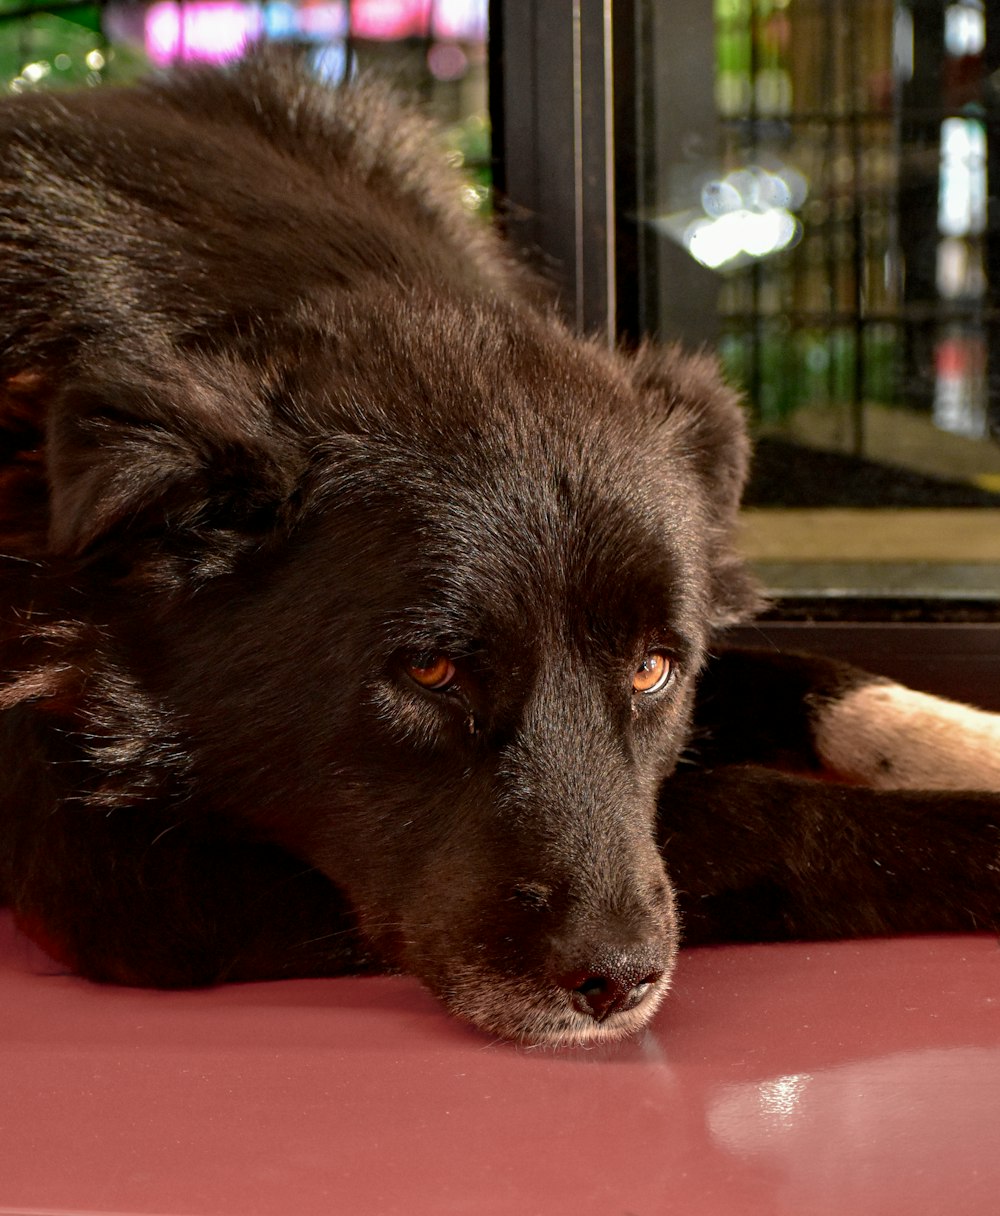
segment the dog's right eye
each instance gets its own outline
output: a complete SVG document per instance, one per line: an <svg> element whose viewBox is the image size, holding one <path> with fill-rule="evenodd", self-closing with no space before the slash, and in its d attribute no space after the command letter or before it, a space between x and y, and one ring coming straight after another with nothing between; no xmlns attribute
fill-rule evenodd
<svg viewBox="0 0 1000 1216"><path fill-rule="evenodd" d="M404 664L405 673L420 686L430 691L445 691L454 683L457 673L454 663L444 655L414 656Z"/></svg>

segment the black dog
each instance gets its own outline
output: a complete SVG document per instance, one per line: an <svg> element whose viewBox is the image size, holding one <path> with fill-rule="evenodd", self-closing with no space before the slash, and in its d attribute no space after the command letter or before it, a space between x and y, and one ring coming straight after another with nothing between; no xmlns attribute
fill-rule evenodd
<svg viewBox="0 0 1000 1216"><path fill-rule="evenodd" d="M909 784L916 759L934 783L999 788L996 721L820 661L734 653L705 664L713 631L754 611L759 599L731 544L748 451L739 406L708 360L647 348L628 358L573 336L536 299L535 286L485 227L468 215L424 125L372 87L334 92L308 81L291 59L270 55L229 71L180 74L135 90L11 98L0 107L0 377L4 578L0 888L24 925L81 974L114 982L172 985L388 968L414 972L455 1012L500 1035L552 1042L628 1033L647 1021L670 982L681 914L690 941L985 926L999 919L998 800L988 794L887 793L765 771L761 764L879 785ZM938 734L957 713L965 742Z"/></svg>

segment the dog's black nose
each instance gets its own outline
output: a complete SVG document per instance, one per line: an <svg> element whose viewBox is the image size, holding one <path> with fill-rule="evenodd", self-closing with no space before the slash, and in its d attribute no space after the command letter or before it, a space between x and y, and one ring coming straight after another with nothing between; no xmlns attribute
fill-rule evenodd
<svg viewBox="0 0 1000 1216"><path fill-rule="evenodd" d="M639 1005L663 974L661 970L651 970L645 966L626 966L575 971L560 977L560 985L569 991L573 1004L580 1012L588 1014L598 1021L602 1021L610 1014L630 1010Z"/></svg>

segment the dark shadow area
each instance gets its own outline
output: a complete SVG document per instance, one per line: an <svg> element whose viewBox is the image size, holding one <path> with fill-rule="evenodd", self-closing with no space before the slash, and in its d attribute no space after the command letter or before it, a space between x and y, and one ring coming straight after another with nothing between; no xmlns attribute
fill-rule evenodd
<svg viewBox="0 0 1000 1216"><path fill-rule="evenodd" d="M818 450L773 436L764 436L757 440L751 479L744 498L744 506L800 508L837 507L1000 507L1000 495L965 482L948 480L845 453Z"/></svg>

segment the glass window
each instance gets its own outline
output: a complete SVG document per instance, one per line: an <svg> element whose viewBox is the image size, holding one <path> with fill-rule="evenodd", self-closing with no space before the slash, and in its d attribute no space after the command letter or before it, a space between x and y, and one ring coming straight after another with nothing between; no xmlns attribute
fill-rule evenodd
<svg viewBox="0 0 1000 1216"><path fill-rule="evenodd" d="M758 437L756 467L747 498L746 548L772 589L785 595L928 596L995 602L1000 594L1000 341L1000 233L992 216L1000 174L996 71L1000 63L1000 6L975 0L722 0L635 4L631 74L618 73L616 86L635 93L637 193L631 215L637 253L635 313L639 329L717 348L730 378L746 391Z"/></svg>

